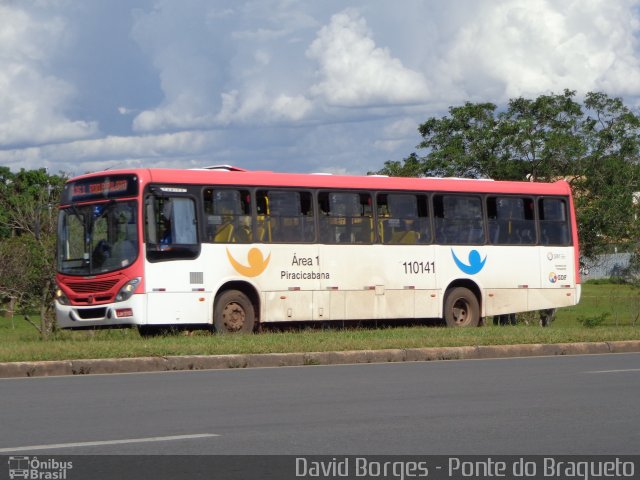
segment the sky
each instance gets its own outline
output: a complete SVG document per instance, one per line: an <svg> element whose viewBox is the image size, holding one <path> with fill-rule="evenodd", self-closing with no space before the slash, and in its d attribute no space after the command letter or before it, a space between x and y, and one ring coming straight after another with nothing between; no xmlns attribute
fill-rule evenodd
<svg viewBox="0 0 640 480"><path fill-rule="evenodd" d="M282 0L0 0L0 164L13 170L42 168L71 175L107 169L138 167L189 168L227 164L251 170L361 174L380 169L386 160L401 160L414 151L421 139L416 128L430 117L446 115L448 108L468 101L506 104L509 99L575 90L579 99L592 90L620 97L633 109L640 109L640 0Z"/></svg>

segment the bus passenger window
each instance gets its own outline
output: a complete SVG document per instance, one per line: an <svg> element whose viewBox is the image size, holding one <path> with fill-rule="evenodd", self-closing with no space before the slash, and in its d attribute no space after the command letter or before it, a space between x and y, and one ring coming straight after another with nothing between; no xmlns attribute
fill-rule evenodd
<svg viewBox="0 0 640 480"><path fill-rule="evenodd" d="M206 221L206 236L208 242L219 243L247 243L253 241L250 193L245 190L206 188L203 193L204 206Z"/></svg>
<svg viewBox="0 0 640 480"><path fill-rule="evenodd" d="M529 198L511 197L489 197L487 200L487 207L489 242L493 244L507 245L532 244L536 244L536 235L533 199Z"/></svg>
<svg viewBox="0 0 640 480"><path fill-rule="evenodd" d="M427 197L423 195L388 193L390 194L378 194L377 199L378 223L378 234L381 242L385 244L410 244L429 243L431 239L431 233Z"/></svg>
<svg viewBox="0 0 640 480"><path fill-rule="evenodd" d="M256 194L256 200L258 211L258 236L260 241L269 242L283 242L300 243L311 242L315 240L315 226L312 207L312 197L310 192L303 191L275 190L259 190Z"/></svg>
<svg viewBox="0 0 640 480"><path fill-rule="evenodd" d="M435 225L436 242L442 244L463 244L471 245L485 243L482 203L480 197L460 195L440 195L433 196L433 202Z"/></svg>
<svg viewBox="0 0 640 480"><path fill-rule="evenodd" d="M372 224L373 220L372 213L371 197L368 193L348 192L320 192L318 196L321 241L327 243L363 244L372 243L374 233Z"/></svg>
<svg viewBox="0 0 640 480"><path fill-rule="evenodd" d="M565 246L571 244L568 221L567 206L565 199L555 198L540 198L538 204L538 210L540 223L541 241L543 245L554 245Z"/></svg>

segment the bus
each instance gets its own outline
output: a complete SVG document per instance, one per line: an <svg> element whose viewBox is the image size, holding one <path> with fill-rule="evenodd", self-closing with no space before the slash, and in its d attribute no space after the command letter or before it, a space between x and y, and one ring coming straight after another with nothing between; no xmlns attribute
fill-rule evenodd
<svg viewBox="0 0 640 480"><path fill-rule="evenodd" d="M547 183L439 178L414 178L280 173L213 167L198 169L139 169L107 171L83 175L69 180L63 189L58 222L56 318L60 328L136 326L143 332L161 328L199 325L220 332L253 332L261 323L282 322L416 319L443 318L447 326L478 326L485 317L575 305L580 299L579 253L576 220L570 187L565 180Z"/></svg>

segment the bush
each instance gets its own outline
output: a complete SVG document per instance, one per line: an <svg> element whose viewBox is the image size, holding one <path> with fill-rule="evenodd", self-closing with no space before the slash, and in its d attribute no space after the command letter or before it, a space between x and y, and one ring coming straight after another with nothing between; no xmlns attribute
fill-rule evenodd
<svg viewBox="0 0 640 480"><path fill-rule="evenodd" d="M611 314L607 312L604 312L599 315L597 315L586 317L578 316L578 320L583 326L587 328L591 328L599 326L603 324Z"/></svg>

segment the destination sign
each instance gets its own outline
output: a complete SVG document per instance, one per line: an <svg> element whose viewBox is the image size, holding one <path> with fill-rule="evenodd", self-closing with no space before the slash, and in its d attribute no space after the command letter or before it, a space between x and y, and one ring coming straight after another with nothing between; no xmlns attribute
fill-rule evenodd
<svg viewBox="0 0 640 480"><path fill-rule="evenodd" d="M133 175L119 175L115 176L94 177L89 179L66 183L61 202L64 204L95 199L107 199L121 197L128 197L137 195L138 191L138 184L137 177Z"/></svg>

